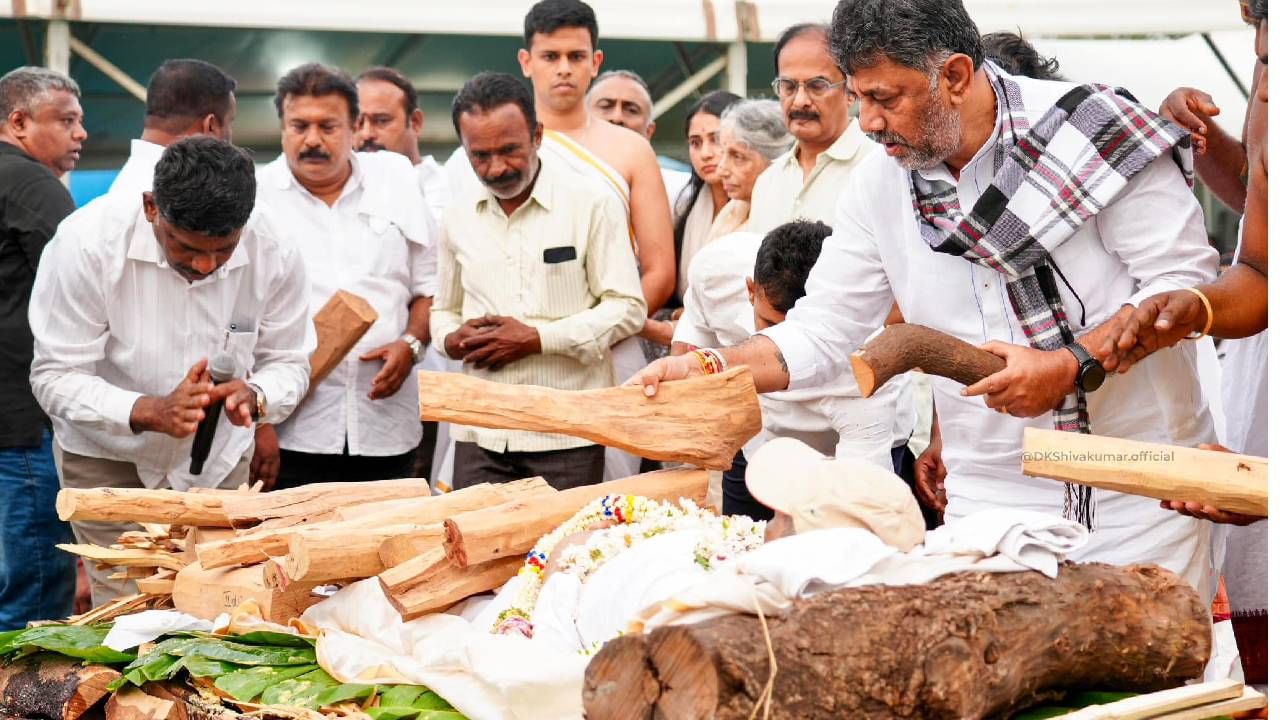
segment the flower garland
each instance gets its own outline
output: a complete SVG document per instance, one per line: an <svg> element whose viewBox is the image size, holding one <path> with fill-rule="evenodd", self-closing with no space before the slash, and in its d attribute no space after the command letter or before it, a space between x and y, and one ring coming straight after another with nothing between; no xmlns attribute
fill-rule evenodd
<svg viewBox="0 0 1280 720"><path fill-rule="evenodd" d="M604 522L614 523L611 527L596 530L585 543L565 548L558 560L556 570L570 572L582 582L601 566L638 542L678 530L699 529L704 532L695 546L693 561L708 571L730 557L759 546L763 541L764 524L743 516L721 516L699 507L688 499L680 499L678 506L634 495L608 495L587 505L552 532L542 537L527 555L525 563L517 573L518 585L512 605L498 614L492 630L496 634L519 634L531 638L534 630L532 615L546 575L549 555L564 539Z"/></svg>

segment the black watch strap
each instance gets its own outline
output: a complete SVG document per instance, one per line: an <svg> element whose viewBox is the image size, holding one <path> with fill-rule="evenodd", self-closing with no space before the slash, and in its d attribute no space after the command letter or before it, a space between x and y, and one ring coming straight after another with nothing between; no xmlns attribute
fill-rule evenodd
<svg viewBox="0 0 1280 720"><path fill-rule="evenodd" d="M1084 347L1077 342L1071 342L1066 347L1076 359L1079 365L1076 377L1076 387L1085 392L1093 392L1100 388L1106 378L1107 373L1099 361L1094 358Z"/></svg>
<svg viewBox="0 0 1280 720"><path fill-rule="evenodd" d="M1073 355L1082 369L1087 362L1097 362L1090 353L1081 345L1077 342L1072 342L1065 346Z"/></svg>

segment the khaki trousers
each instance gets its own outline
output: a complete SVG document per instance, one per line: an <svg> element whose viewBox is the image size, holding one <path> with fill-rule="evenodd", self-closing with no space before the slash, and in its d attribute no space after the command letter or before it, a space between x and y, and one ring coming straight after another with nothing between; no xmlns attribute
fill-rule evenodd
<svg viewBox="0 0 1280 720"><path fill-rule="evenodd" d="M78 489L109 488L145 488L133 463L85 456L65 451L54 439L53 453L61 487ZM97 607L114 599L137 593L137 588L133 580L109 580L108 576L115 573L116 569L99 570L93 562L85 561L85 569L90 581L93 606ZM137 524L94 521L72 521L71 526L77 542L107 547L116 542L123 532L141 529ZM216 487L233 489L249 481L249 452Z"/></svg>

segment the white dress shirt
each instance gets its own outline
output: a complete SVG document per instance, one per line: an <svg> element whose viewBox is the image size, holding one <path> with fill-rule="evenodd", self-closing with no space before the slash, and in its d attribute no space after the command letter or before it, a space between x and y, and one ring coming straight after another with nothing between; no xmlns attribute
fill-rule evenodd
<svg viewBox="0 0 1280 720"><path fill-rule="evenodd" d="M750 215L745 229L763 234L786 222L799 219L820 220L830 225L833 221L836 205L856 166L877 149L877 144L867 138L854 120L829 148L819 154L807 179L798 159L799 145L776 159L760 174L752 191Z"/></svg>
<svg viewBox="0 0 1280 720"><path fill-rule="evenodd" d="M820 387L760 394L764 430L743 449L749 460L754 449L773 437L785 436L799 439L827 456L864 458L891 470L897 399L906 382L905 376L894 378L870 399L862 397L850 372ZM744 342L754 331L754 314L746 289L746 279L753 276L756 258L763 236L747 231L725 235L704 248L690 266L690 286L684 297L685 308L672 339L698 347L724 347Z"/></svg>
<svg viewBox="0 0 1280 720"><path fill-rule="evenodd" d="M419 178L421 191L432 221L437 228L441 225L444 211L453 196L453 190L450 183L450 178L445 167L440 165L430 155L424 155L415 167Z"/></svg>
<svg viewBox="0 0 1280 720"><path fill-rule="evenodd" d="M412 164L401 155L384 151L351 153L352 174L332 208L299 184L282 155L259 171L259 207L295 239L311 280L311 306L314 313L340 288L366 299L379 315L377 321L330 374L319 382L294 414L278 428L280 447L293 451L320 454L342 454L345 445L350 455L393 456L416 448L421 438L416 383L408 379L393 396L377 400L368 399L372 381L384 364L380 360L360 361L360 355L401 338L407 327L410 304L415 297L432 297L435 293L435 251L429 229L429 217Z"/></svg>
<svg viewBox="0 0 1280 720"><path fill-rule="evenodd" d="M762 331L778 345L789 367L791 388L808 388L849 372L848 357L880 326L895 297L907 322L923 324L975 344L995 339L1027 347L1028 343L1008 299L1005 276L952 255L934 252L921 237L909 190L907 172L879 150L857 169L839 203L836 226L808 280L807 292L781 325ZM1135 304L1152 294L1208 281L1214 276L1218 255L1208 244L1200 207L1171 158L1161 158L1135 177L1113 202L1050 254L1085 306L1060 282L1066 314L1077 337L1111 317L1124 303ZM1061 513L1063 484L1021 474L1022 433L1025 427L1053 428L1052 413L1025 420L989 410L981 397L963 398L957 382L933 377L947 469L948 518L963 517L993 505ZM1187 446L1213 440L1212 422L1197 381L1193 344L1184 344L1152 355L1125 375L1113 375L1087 400L1092 431L1096 434ZM1161 509L1155 500L1095 490L1097 533L1078 558L1123 564L1140 561L1158 561L1195 584L1206 581L1206 524ZM955 180L944 166L928 171L928 177L955 183L962 208L968 212L993 178L994 133ZM1018 78L1030 118L1040 117L1072 85Z"/></svg>
<svg viewBox="0 0 1280 720"><path fill-rule="evenodd" d="M52 419L57 442L68 452L133 463L146 487L215 487L251 449L253 430L232 425L222 413L204 473L195 477L188 473L192 438L179 440L157 432L132 433L129 419L134 404L142 395L163 396L173 391L193 364L224 349L235 357L238 369L267 396L267 422L281 422L306 393L311 349L306 272L295 246L254 213L229 261L207 278L190 284L168 265L142 209L141 196L131 191L105 194L65 219L45 252L36 280L28 317L35 337L31 384L38 401Z"/></svg>
<svg viewBox="0 0 1280 720"><path fill-rule="evenodd" d="M107 193L131 195L139 198L142 192L151 190L155 167L166 148L160 145L139 139L132 139L130 145L130 154L125 164L117 174Z"/></svg>

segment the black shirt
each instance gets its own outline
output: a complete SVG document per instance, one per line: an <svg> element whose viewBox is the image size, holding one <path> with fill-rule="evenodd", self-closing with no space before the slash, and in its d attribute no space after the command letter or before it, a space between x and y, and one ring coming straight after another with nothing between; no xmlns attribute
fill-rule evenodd
<svg viewBox="0 0 1280 720"><path fill-rule="evenodd" d="M37 446L49 422L33 396L29 380L33 351L33 340L27 313L38 262L45 246L51 239L59 223L75 209L71 195L53 173L15 145L0 140L0 448Z"/></svg>

